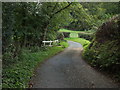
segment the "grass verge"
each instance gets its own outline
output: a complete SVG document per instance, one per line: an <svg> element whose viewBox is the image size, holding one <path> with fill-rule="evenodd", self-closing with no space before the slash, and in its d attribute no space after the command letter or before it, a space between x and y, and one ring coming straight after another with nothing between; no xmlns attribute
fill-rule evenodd
<svg viewBox="0 0 120 90"><path fill-rule="evenodd" d="M65 38L65 40L68 40L77 42L81 44L82 44L83 47L85 47L85 46L90 44L90 41L86 40L82 38Z"/></svg>
<svg viewBox="0 0 120 90"><path fill-rule="evenodd" d="M34 70L35 68L38 64L46 59L50 58L50 57L55 55L57 53L64 50L65 47L69 47L68 46L67 42L63 42L63 41L60 43L61 47L56 46L52 47L49 47L45 49L42 49L37 52L32 53L27 50L22 50L22 52L20 56L19 57L19 61L16 63L10 66L3 69L3 76L2 83L3 81L2 86L4 88L26 88L28 87L28 83L30 79L33 75Z"/></svg>

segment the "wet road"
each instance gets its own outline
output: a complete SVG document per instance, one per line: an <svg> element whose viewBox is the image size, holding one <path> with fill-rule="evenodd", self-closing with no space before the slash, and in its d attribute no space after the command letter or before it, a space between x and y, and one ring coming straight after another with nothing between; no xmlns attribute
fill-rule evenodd
<svg viewBox="0 0 120 90"><path fill-rule="evenodd" d="M78 43L72 41L68 41L69 45L69 47L67 48L62 52L47 60L42 64L38 68L36 71L36 75L34 77L33 76L31 81L33 82L33 88L113 88L118 87L111 79L105 76L88 65L81 57L82 45Z"/></svg>

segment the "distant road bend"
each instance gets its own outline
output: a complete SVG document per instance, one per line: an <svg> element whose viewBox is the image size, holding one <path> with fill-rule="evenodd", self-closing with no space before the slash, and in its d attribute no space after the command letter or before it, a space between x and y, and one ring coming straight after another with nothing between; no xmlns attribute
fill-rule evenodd
<svg viewBox="0 0 120 90"><path fill-rule="evenodd" d="M32 79L31 81L33 82L33 88L114 88L118 87L111 79L105 76L88 65L81 57L82 45L76 42L70 41L68 41L69 45L69 47L67 48L62 52L47 60L37 68L35 75L36 74Z"/></svg>

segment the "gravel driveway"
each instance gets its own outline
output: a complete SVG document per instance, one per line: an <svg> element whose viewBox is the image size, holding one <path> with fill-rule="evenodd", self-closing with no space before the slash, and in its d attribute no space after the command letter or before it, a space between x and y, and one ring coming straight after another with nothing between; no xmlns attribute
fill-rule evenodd
<svg viewBox="0 0 120 90"><path fill-rule="evenodd" d="M69 47L67 48L62 52L47 60L37 68L36 72L34 77L32 77L33 87L34 88L114 88L118 87L118 85L114 83L111 79L102 74L91 67L81 58L82 45L76 42L70 41L68 41L69 45Z"/></svg>

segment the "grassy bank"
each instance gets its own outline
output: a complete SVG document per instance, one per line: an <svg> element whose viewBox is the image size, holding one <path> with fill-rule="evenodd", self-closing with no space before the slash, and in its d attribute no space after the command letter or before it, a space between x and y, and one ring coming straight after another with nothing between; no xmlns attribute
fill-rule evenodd
<svg viewBox="0 0 120 90"><path fill-rule="evenodd" d="M82 44L83 47L85 47L85 46L90 44L90 41L86 40L82 38L65 38L65 40L68 40L77 42L81 44Z"/></svg>
<svg viewBox="0 0 120 90"><path fill-rule="evenodd" d="M92 40L93 38L93 34L96 32L91 30L87 31L76 31L64 29L60 29L59 32L61 32L66 33L64 32L69 33L70 33L70 36L68 37L72 37L77 38L77 37L82 38L89 40Z"/></svg>
<svg viewBox="0 0 120 90"><path fill-rule="evenodd" d="M60 29L59 32L64 32L77 33L92 33L95 32L91 30L85 31L76 31L64 29Z"/></svg>
<svg viewBox="0 0 120 90"><path fill-rule="evenodd" d="M3 69L3 82L2 87L5 88L24 88L28 87L28 83L30 79L33 75L33 73L35 68L38 64L46 59L47 59L59 52L64 50L65 47L69 47L68 46L67 42L62 42L60 43L61 47L56 46L52 47L45 48L43 49L41 48L38 52L34 52L32 53L27 50L24 49L19 57L19 61L16 63L10 66Z"/></svg>
<svg viewBox="0 0 120 90"><path fill-rule="evenodd" d="M66 32L75 33L79 33L81 31L75 31L64 29L60 29L59 32Z"/></svg>

